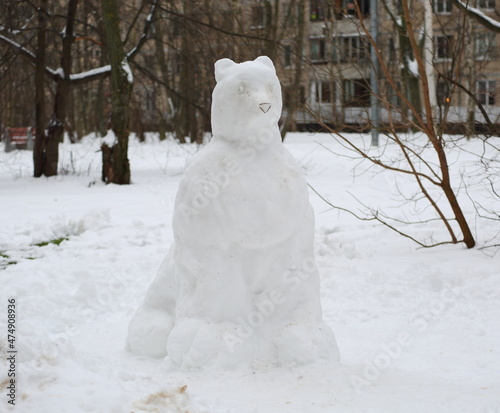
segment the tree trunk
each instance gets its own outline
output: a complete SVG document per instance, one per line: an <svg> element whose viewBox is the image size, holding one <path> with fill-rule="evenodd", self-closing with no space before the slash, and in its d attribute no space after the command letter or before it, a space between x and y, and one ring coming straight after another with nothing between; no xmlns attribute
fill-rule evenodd
<svg viewBox="0 0 500 413"><path fill-rule="evenodd" d="M70 0L68 4L68 11L61 55L61 64L62 74L60 78L57 78L53 113L47 128L47 134L44 133L44 124L39 116L42 116L43 108L38 108L43 99L43 79L45 67L45 40L46 20L47 16L45 8L46 0L42 0L42 6L39 11L39 34L38 34L36 74L37 107L36 137L34 151L34 160L35 178L44 175L48 177L57 175L58 163L58 145L63 135L70 88L70 83L69 78L71 71L71 49L73 41L73 31L74 21L78 0Z"/></svg>
<svg viewBox="0 0 500 413"><path fill-rule="evenodd" d="M466 64L464 70L469 91L475 96L476 94L476 65L474 59L474 26L470 20L471 19L466 19L466 29L465 27L466 35L464 40L465 44L465 60ZM475 112L476 104L474 100L471 96L467 96L467 108L466 133L466 138L471 138L475 132Z"/></svg>
<svg viewBox="0 0 500 413"><path fill-rule="evenodd" d="M44 88L46 38L47 15L46 10L47 0L41 0L38 11L38 21L37 44L35 70L35 120L36 134L33 153L34 169L34 177L41 177L43 173L45 160L45 151L46 139L44 131L45 129L45 92Z"/></svg>
<svg viewBox="0 0 500 413"><path fill-rule="evenodd" d="M73 34L74 21L78 0L70 0L68 3L68 11L65 30L63 40L61 58L62 77L57 81L53 115L48 126L45 166L43 172L45 176L50 176L57 175L58 155L58 146L63 137L70 89L70 82L69 78L72 64L71 50L74 39Z"/></svg>
<svg viewBox="0 0 500 413"><path fill-rule="evenodd" d="M169 72L162 41L163 28L160 20L156 26L156 35L154 39L155 43L155 54L160 71L160 75L164 83L165 87L162 87L158 92L158 98L160 102L159 121L158 127L159 131L159 140L166 140L166 127L165 116L163 112L169 106L168 104L169 94L167 90L169 83L168 72Z"/></svg>
<svg viewBox="0 0 500 413"><path fill-rule="evenodd" d="M463 236L463 241L468 248L472 248L475 246L476 242L465 217L451 186L450 187L449 183L446 185L443 184L443 190L451 207L456 220L459 226Z"/></svg>
<svg viewBox="0 0 500 413"><path fill-rule="evenodd" d="M103 0L102 4L106 38L106 47L108 51L111 67L112 105L111 126L117 140L110 149L105 143L102 147L103 159L103 179L106 183L125 184L130 184L130 167L127 154L128 148L130 113L130 100L133 84L133 77L125 53L119 30L118 8L115 0Z"/></svg>
<svg viewBox="0 0 500 413"><path fill-rule="evenodd" d="M289 91L289 98L286 118L280 132L282 140L284 140L287 132L296 128L295 115L300 106L302 74L303 58L302 49L303 51L303 43L305 26L304 19L304 0L298 0L298 4L299 12L297 18L297 29L298 31L296 37L296 58L294 64L294 77L293 82ZM295 3L293 0L289 7L295 8Z"/></svg>
<svg viewBox="0 0 500 413"><path fill-rule="evenodd" d="M449 167L443 143L442 137L437 137L432 116L432 109L429 94L428 80L423 60L418 48L413 29L408 4L408 0L402 0L404 12L404 16L407 23L409 41L417 63L421 77L425 111L425 125L422 124L422 130L426 133L438 156L439 164L442 176L441 183L441 187L449 203L463 235L463 241L469 249L475 247L475 240L461 208L451 186Z"/></svg>
<svg viewBox="0 0 500 413"><path fill-rule="evenodd" d="M279 9L280 2L278 0L272 4L267 1L264 3L265 15L265 32L264 36L266 40L264 44L264 54L271 58L271 60L275 61L277 57L277 48L278 42L276 41L278 38L278 25L281 23Z"/></svg>
<svg viewBox="0 0 500 413"><path fill-rule="evenodd" d="M104 116L105 109L104 100L105 102L104 91L104 79L99 79L97 88L96 93L96 98L94 102L93 120L92 127L96 128L102 138L105 136L108 128L109 119Z"/></svg>

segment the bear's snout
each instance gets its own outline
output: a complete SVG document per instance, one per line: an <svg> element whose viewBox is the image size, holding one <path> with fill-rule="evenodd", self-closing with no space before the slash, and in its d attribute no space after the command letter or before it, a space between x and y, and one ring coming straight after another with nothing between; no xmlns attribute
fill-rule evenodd
<svg viewBox="0 0 500 413"><path fill-rule="evenodd" d="M263 113L267 113L270 109L271 108L271 104L269 103L261 103L260 102L259 107L263 112Z"/></svg>

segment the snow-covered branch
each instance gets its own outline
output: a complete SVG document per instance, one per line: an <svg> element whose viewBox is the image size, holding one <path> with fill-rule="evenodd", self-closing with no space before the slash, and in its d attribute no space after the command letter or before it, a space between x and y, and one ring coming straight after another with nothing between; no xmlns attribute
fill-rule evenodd
<svg viewBox="0 0 500 413"><path fill-rule="evenodd" d="M21 56L27 60L33 65L35 65L36 55L25 47L21 45L13 40L1 34L0 35L0 42L1 42L7 45L18 52ZM46 74L54 79L58 78L60 75L58 72L46 66L45 70Z"/></svg>
<svg viewBox="0 0 500 413"><path fill-rule="evenodd" d="M142 35L137 44L127 55L127 60L133 60L136 55L140 50L146 41L152 24L154 15L157 9L158 1L160 0L154 0L151 6L150 11L146 19Z"/></svg>
<svg viewBox="0 0 500 413"><path fill-rule="evenodd" d="M85 83L102 78L108 76L111 72L111 65L106 65L104 66L79 73L70 75L70 80L72 84L80 84Z"/></svg>
<svg viewBox="0 0 500 413"><path fill-rule="evenodd" d="M126 69L129 81L133 80L132 73L128 65L128 62L132 61L139 52L146 41L152 24L154 14L157 8L158 0L154 0L151 6L150 11L146 19L142 35L137 44L127 55L124 65L124 69ZM71 82L75 84L81 84L105 77L111 74L111 67L109 64L104 66L79 73L70 75Z"/></svg>
<svg viewBox="0 0 500 413"><path fill-rule="evenodd" d="M74 74L70 74L69 79L71 83L75 85L89 82L109 76L111 72L111 65L106 65L101 67L96 68L79 73ZM159 0L154 0L151 6L150 11L146 19L142 35L137 44L127 55L127 61L131 61L140 51L147 39L153 21L153 17L158 5ZM24 58L34 65L35 64L36 56L33 52L10 38L0 34L0 41L18 52ZM47 66L45 68L46 74L55 81L62 80L65 75L61 67L55 70Z"/></svg>
<svg viewBox="0 0 500 413"><path fill-rule="evenodd" d="M485 14L480 10L469 5L468 2L466 3L460 0L453 0L456 6L463 11L469 16L477 20L481 24L487 28L495 32L500 33L500 22L490 17Z"/></svg>

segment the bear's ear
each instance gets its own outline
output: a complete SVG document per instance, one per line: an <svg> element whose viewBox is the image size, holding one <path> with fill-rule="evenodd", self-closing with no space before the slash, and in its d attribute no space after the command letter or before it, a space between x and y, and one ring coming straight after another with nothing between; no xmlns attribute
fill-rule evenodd
<svg viewBox="0 0 500 413"><path fill-rule="evenodd" d="M261 63L267 66L275 71L275 67L271 59L267 56L258 56L254 61Z"/></svg>
<svg viewBox="0 0 500 413"><path fill-rule="evenodd" d="M236 63L231 60L227 58L226 58L218 60L215 64L215 76L216 82L218 82L224 78L224 74L226 73L228 69L236 65Z"/></svg>

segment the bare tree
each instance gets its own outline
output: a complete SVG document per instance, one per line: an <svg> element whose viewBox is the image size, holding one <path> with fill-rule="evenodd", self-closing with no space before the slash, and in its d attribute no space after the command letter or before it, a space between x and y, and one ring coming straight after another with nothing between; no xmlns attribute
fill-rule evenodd
<svg viewBox="0 0 500 413"><path fill-rule="evenodd" d="M36 88L37 92L36 105L36 121L37 137L35 141L34 158L34 174L37 178L42 175L48 176L57 175L58 147L67 121L67 117L71 87L85 84L108 77L112 71L111 64L78 73L71 73L73 60L72 55L72 46L75 40L74 32L75 18L78 0L69 0L64 29L62 33L62 45L60 53L60 68L56 71L47 64L46 56L48 43L45 39L49 20L54 18L47 10L48 3L44 0L40 0L38 19L36 53L31 52L27 40L24 45L7 36L0 34L0 42L8 46L36 68ZM126 56L125 62L132 61L139 53L148 38L148 34L156 7L159 0L153 0L150 7L150 11L145 22L143 31L137 43ZM54 83L56 92L54 97L52 114L47 126L43 127L45 104L44 99L46 95L42 71L45 77ZM23 34L23 30L10 32L11 34L19 32Z"/></svg>
<svg viewBox="0 0 500 413"><path fill-rule="evenodd" d="M46 135L43 131L39 132L37 127L37 138L35 139L34 160L34 176L39 177L43 175L48 176L52 176L57 175L58 155L58 147L59 143L62 139L65 127L66 116L70 89L70 78L72 62L71 50L74 39L73 30L78 0L69 0L66 18L66 25L63 34L60 71L56 79L56 91L54 101L53 113L49 122ZM38 44L37 53L43 54L42 46ZM43 25L40 29L44 31ZM43 76L39 75L39 79Z"/></svg>
<svg viewBox="0 0 500 413"><path fill-rule="evenodd" d="M124 49L120 35L118 11L116 0L103 0L102 4L108 54L111 64L112 106L111 126L117 139L111 148L105 143L101 146L103 157L103 174L102 179L107 183L130 184L130 167L127 154L128 148L130 113L130 100L133 84L133 76Z"/></svg>
<svg viewBox="0 0 500 413"><path fill-rule="evenodd" d="M304 16L305 0L293 0L288 5L288 15L292 21L288 23L295 26L296 30L293 43L285 46L290 59L290 65L293 61L294 70L293 77L289 85L287 85L285 100L285 105L286 116L280 130L283 141L288 131L296 129L295 119L297 110L301 107L301 86L304 64L305 66L305 59L303 55L305 26ZM292 53L292 45L294 46L295 53ZM299 10L296 16L294 10Z"/></svg>
<svg viewBox="0 0 500 413"><path fill-rule="evenodd" d="M361 30L369 40L376 53L384 79L402 102L409 110L408 114L392 103L382 94L376 96L387 110L388 120L383 130L389 142L395 144L400 154L400 159L382 158L379 153L373 154L366 147L360 146L344 135L335 131L324 124L324 127L336 135L343 144L358 156L383 170L405 175L413 178L419 190L419 194L414 200L424 199L433 210L435 218L441 222L449 235L449 240L427 242L419 240L399 228L402 224L408 224L412 222L392 218L381 211L369 208L369 214L361 218L377 221L418 243L422 248L447 243L464 243L469 249L475 246L475 240L457 198L452 181L446 149L447 144L434 119L430 96L426 67L414 26L409 7L408 0L401 0L402 14L405 24L398 26L406 31L401 35L406 36L418 69L422 100L422 110L409 99L405 89L399 86L394 75L389 68L382 52L382 47L375 42L365 24L358 5L357 10ZM423 143L418 140L407 139L398 132L397 119L404 119L412 128L421 132L426 139ZM447 200L447 207L443 208L440 198ZM451 211L452 217L447 216L446 209ZM416 222L424 222L421 218Z"/></svg>
<svg viewBox="0 0 500 413"><path fill-rule="evenodd" d="M47 0L41 0L39 5L38 14L38 23L37 40L35 64L35 119L36 135L33 153L34 167L34 174L37 178L43 174L45 162L44 161L45 151L44 144L46 141L45 130L45 60L46 38L47 14L46 8Z"/></svg>

